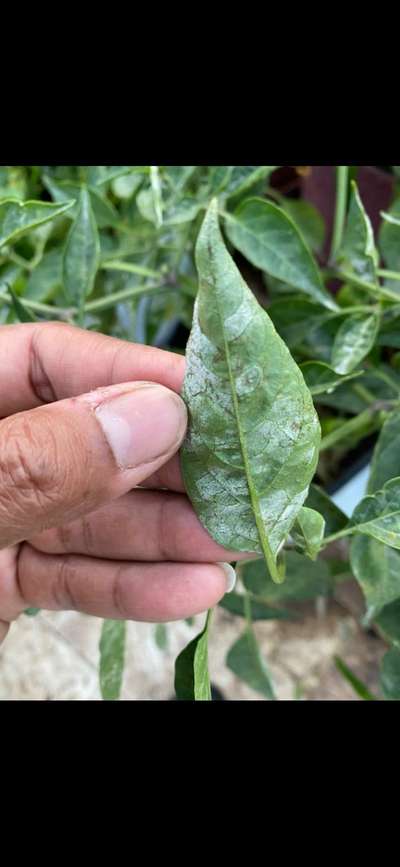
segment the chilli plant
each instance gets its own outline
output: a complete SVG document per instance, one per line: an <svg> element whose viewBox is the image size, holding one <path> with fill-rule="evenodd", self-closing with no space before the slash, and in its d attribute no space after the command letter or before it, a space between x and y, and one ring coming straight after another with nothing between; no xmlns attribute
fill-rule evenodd
<svg viewBox="0 0 400 867"><path fill-rule="evenodd" d="M295 618L298 614L292 603L333 594L337 583L353 575L364 593L366 609L363 625L376 628L389 646L381 668L381 695L386 699L400 699L400 210L399 167L390 167L395 180L393 200L375 237L357 187L357 167L336 166L336 203L329 260L321 257L326 229L320 213L307 201L287 195L274 184L278 166L0 166L0 323L57 319L139 343L186 352L186 372L182 394L189 411L188 433L180 454L186 489L198 517L213 538L227 548L259 555L237 565L238 585L219 605L245 623L240 638L227 650L226 665L241 679L267 699L275 699L273 684L252 624L258 620ZM212 623L211 610L200 633L175 660L175 691L179 700L211 700L207 643ZM367 492L348 519L326 492L350 454L374 446ZM100 639L100 685L104 699L119 698L124 666L126 623L105 620ZM374 698L340 659L337 667L364 700ZM154 637L160 647L167 645L167 627L158 625Z"/></svg>

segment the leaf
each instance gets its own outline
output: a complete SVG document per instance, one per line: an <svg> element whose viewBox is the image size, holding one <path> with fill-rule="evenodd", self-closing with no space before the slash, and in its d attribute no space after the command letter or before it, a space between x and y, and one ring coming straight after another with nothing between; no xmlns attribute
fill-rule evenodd
<svg viewBox="0 0 400 867"><path fill-rule="evenodd" d="M396 646L400 648L400 597L397 600L385 606L378 615L374 617L374 621L388 641ZM399 556L399 566L400 568L400 554Z"/></svg>
<svg viewBox="0 0 400 867"><path fill-rule="evenodd" d="M55 201L63 201L68 196L75 199L76 203L68 214L71 219L75 219L79 208L79 203L82 189L88 189L94 216L99 228L103 228L118 225L118 213L107 199L105 199L99 189L89 187L85 187L81 184L68 181L55 182L54 179L45 176L43 180L46 187Z"/></svg>
<svg viewBox="0 0 400 867"><path fill-rule="evenodd" d="M190 419L187 436L182 449L182 469L187 492L202 523L216 541L231 550L263 553L273 576L280 581L275 563L278 550L286 538L305 499L317 463L320 429L317 415L300 371L270 321L246 285L224 245L218 226L216 200L208 211L197 242L196 259L199 276L199 292L195 304L193 325L187 348L183 396L188 406Z"/></svg>
<svg viewBox="0 0 400 867"><path fill-rule="evenodd" d="M31 311L27 308L26 308L21 300L14 292L9 285L8 291L11 296L12 306L16 315L18 319L21 323L29 323L36 322L37 319Z"/></svg>
<svg viewBox="0 0 400 867"><path fill-rule="evenodd" d="M25 610L24 613L25 615L30 617L34 617L39 613L41 609L32 607Z"/></svg>
<svg viewBox="0 0 400 867"><path fill-rule="evenodd" d="M230 180L234 166L209 166L209 195L213 196L224 190Z"/></svg>
<svg viewBox="0 0 400 867"><path fill-rule="evenodd" d="M328 561L321 559L317 562L313 562L299 553L292 551L285 551L286 571L286 581L279 586L273 582L266 569L264 561L250 561L242 566L242 580L247 590L263 598L266 602L271 603L302 601L331 593L334 587L335 582L331 574Z"/></svg>
<svg viewBox="0 0 400 867"><path fill-rule="evenodd" d="M332 353L332 366L337 373L346 374L352 372L355 368L373 348L377 334L379 325L379 316L373 312L371 315L366 315L358 314L347 317L341 325L336 335L333 346Z"/></svg>
<svg viewBox="0 0 400 867"><path fill-rule="evenodd" d="M370 692L366 685L359 680L338 655L334 659L336 667L358 696L364 700L371 701L375 701L376 697Z"/></svg>
<svg viewBox="0 0 400 867"><path fill-rule="evenodd" d="M356 507L351 518L352 531L368 535L394 548L400 548L400 476L385 483L382 489L374 494L365 496Z"/></svg>
<svg viewBox="0 0 400 867"><path fill-rule="evenodd" d="M283 609L275 608L258 599L251 597L251 616L253 621L278 619L280 620L293 619L293 614ZM219 603L220 607L234 615L246 617L245 604L245 596L232 592L225 595Z"/></svg>
<svg viewBox="0 0 400 867"><path fill-rule="evenodd" d="M274 324L276 329L282 338L289 347L294 348L300 345L308 335L312 336L315 329L324 323L330 320L331 315L325 308L318 304L303 296L292 295L282 300L275 301L268 307L268 314Z"/></svg>
<svg viewBox="0 0 400 867"><path fill-rule="evenodd" d="M202 203L193 197L187 197L182 199L175 205L166 209L164 215L164 221L165 225L178 225L193 221L196 217L202 207Z"/></svg>
<svg viewBox="0 0 400 867"><path fill-rule="evenodd" d="M374 539L363 536L358 536L352 542L350 549L350 560L353 573L362 589L368 606L367 621L371 622L385 607L400 598L400 555L398 551Z"/></svg>
<svg viewBox="0 0 400 867"><path fill-rule="evenodd" d="M261 694L266 698L270 700L276 700L268 669L261 655L253 630L248 625L243 634L234 644L229 651L226 660L227 667L239 678L243 681L250 687Z"/></svg>
<svg viewBox="0 0 400 867"><path fill-rule="evenodd" d="M41 302L49 300L54 292L62 286L62 248L55 248L44 254L40 262L30 274L24 290L24 297Z"/></svg>
<svg viewBox="0 0 400 867"><path fill-rule="evenodd" d="M150 166L150 176L151 188L155 218L155 221L157 228L161 227L163 220L163 209L162 192L161 181L159 173L159 166Z"/></svg>
<svg viewBox="0 0 400 867"><path fill-rule="evenodd" d="M363 206L355 181L351 181L351 190L352 188L349 210L343 241L337 257L339 263L349 269L362 279L368 282L375 283L377 279L376 270L378 266L378 256L375 246L372 227L368 216Z"/></svg>
<svg viewBox="0 0 400 867"><path fill-rule="evenodd" d="M371 494L382 488L387 481L395 477L400 476L400 410L396 410L391 413L382 428L377 442L374 451L372 460L368 485L368 493Z"/></svg>
<svg viewBox="0 0 400 867"><path fill-rule="evenodd" d="M126 635L126 622L121 620L105 620L103 622L99 648L100 652L100 663L99 672L101 695L104 700L119 700L123 677Z"/></svg>
<svg viewBox="0 0 400 867"><path fill-rule="evenodd" d="M325 521L325 529L326 535L330 535L339 531L345 527L348 523L348 518L326 493L323 489L316 485L312 484L305 504L307 508L315 509L322 514Z"/></svg>
<svg viewBox="0 0 400 867"><path fill-rule="evenodd" d="M301 541L304 542L306 552L312 560L316 560L317 556L322 544L325 530L325 522L323 516L316 510L306 507L302 507L297 517L293 534L295 541L300 530Z"/></svg>
<svg viewBox="0 0 400 867"><path fill-rule="evenodd" d="M378 242L379 246L386 268L395 272L400 272L400 197L397 197L393 203L388 213L381 213L382 220L379 231ZM386 280L385 283L390 289L400 293L400 281ZM392 218L396 218L394 222Z"/></svg>
<svg viewBox="0 0 400 867"><path fill-rule="evenodd" d="M233 166L227 189L228 196L238 196L242 194L260 181L267 178L278 166Z"/></svg>
<svg viewBox="0 0 400 867"><path fill-rule="evenodd" d="M382 661L380 677L380 685L385 700L396 701L400 701L400 650L393 648L385 654Z"/></svg>
<svg viewBox="0 0 400 867"><path fill-rule="evenodd" d="M339 374L328 365L322 362L309 361L302 364L300 368L308 388L313 396L328 392L331 393L344 382L362 375L363 371L357 371L343 376Z"/></svg>
<svg viewBox="0 0 400 867"><path fill-rule="evenodd" d="M63 214L73 206L74 201L65 201L58 205L50 203L38 201L30 201L22 202L17 199L13 199L9 198L0 200L0 248L6 244L13 243L23 235L35 228Z"/></svg>
<svg viewBox="0 0 400 867"><path fill-rule="evenodd" d="M300 199L291 199L285 197L282 203L282 207L289 215L297 226L305 241L309 248L316 253L320 252L324 244L325 236L326 232L324 220L317 208L308 201Z"/></svg>
<svg viewBox="0 0 400 867"><path fill-rule="evenodd" d="M175 690L177 699L184 701L211 701L211 689L208 670L208 634L211 617L211 611L209 611L207 617L205 626L201 633L192 640L176 659L175 666Z"/></svg>
<svg viewBox="0 0 400 867"><path fill-rule="evenodd" d="M67 237L64 250L63 267L63 280L66 296L71 303L81 307L86 299L92 292L100 258L100 248L97 228L87 190L83 188L81 193L78 213Z"/></svg>
<svg viewBox="0 0 400 867"><path fill-rule="evenodd" d="M292 219L279 206L260 198L248 198L233 213L226 216L225 226L229 240L253 265L300 290L325 307L336 311L337 306L332 296L325 290L319 270L310 251Z"/></svg>

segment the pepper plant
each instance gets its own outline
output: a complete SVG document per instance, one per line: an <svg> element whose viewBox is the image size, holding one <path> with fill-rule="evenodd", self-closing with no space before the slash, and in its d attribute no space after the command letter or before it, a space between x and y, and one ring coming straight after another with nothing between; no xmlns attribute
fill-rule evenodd
<svg viewBox="0 0 400 867"><path fill-rule="evenodd" d="M356 167L336 166L336 206L329 261L324 263L321 254L326 228L320 213L306 200L285 195L274 183L278 166L4 166L0 170L0 323L58 319L128 340L184 352L187 339L185 380L182 394L189 411L189 429L180 455L186 488L199 519L216 541L230 549L259 555L237 565L238 585L219 605L244 622L241 636L227 651L226 664L240 678L267 699L276 698L268 666L259 649L253 625L256 620L293 618L295 602L333 594L337 583L353 575L364 593L366 609L363 625L376 628L389 646L382 665L382 697L400 699L400 167L391 167L395 180L393 200L375 237L358 188ZM202 631L176 659L175 693L180 700L210 700L207 639L214 622L209 611ZM373 449L368 489L349 519L334 503L327 492L343 463L365 446ZM123 675L126 623L108 620L103 626L100 644L100 684L104 699L118 699ZM337 666L362 698L374 698L339 659ZM155 627L155 642L165 648L168 627Z"/></svg>

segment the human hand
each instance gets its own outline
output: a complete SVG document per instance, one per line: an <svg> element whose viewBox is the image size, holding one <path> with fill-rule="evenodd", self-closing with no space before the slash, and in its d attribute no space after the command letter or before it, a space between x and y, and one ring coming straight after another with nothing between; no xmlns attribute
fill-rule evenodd
<svg viewBox="0 0 400 867"><path fill-rule="evenodd" d="M75 610L105 618L163 622L189 617L215 605L232 585L235 577L232 568L220 563L245 557L217 546L199 522L184 491L177 452L185 435L187 420L185 405L178 395L184 376L184 357L145 346L139 346L60 323L42 323L0 327L0 641L5 637L11 621L30 606L51 610Z"/></svg>

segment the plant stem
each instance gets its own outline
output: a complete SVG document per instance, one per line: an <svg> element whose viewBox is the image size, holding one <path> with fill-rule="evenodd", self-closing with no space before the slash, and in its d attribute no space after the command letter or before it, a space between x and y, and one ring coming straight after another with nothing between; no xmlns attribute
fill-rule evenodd
<svg viewBox="0 0 400 867"><path fill-rule="evenodd" d="M61 308L41 303L27 298L22 298L24 306L36 312L41 313L63 319L68 319L76 312L76 308ZM6 292L0 292L0 299L11 305L12 301L11 296Z"/></svg>
<svg viewBox="0 0 400 867"><path fill-rule="evenodd" d="M246 621L248 625L251 629L252 626L251 605L250 595L246 589L244 596L244 609Z"/></svg>
<svg viewBox="0 0 400 867"><path fill-rule="evenodd" d="M393 271L384 269L378 269L377 272L378 276L384 278L391 280L400 281L400 272Z"/></svg>
<svg viewBox="0 0 400 867"><path fill-rule="evenodd" d="M320 452L324 451L335 446L343 440L347 439L348 437L366 430L370 433L381 426L380 413L377 409L369 408L355 417L346 422L338 428L330 433L321 440Z"/></svg>
<svg viewBox="0 0 400 867"><path fill-rule="evenodd" d="M345 282L347 282L372 294L377 298L385 298L399 303L400 299L399 294L377 284L370 283L359 278L355 274L340 270L334 270L331 275Z"/></svg>
<svg viewBox="0 0 400 867"><path fill-rule="evenodd" d="M160 279L161 275L159 272L137 264L115 260L107 260L100 265L100 270L121 271L137 274L143 276L152 277L156 279Z"/></svg>
<svg viewBox="0 0 400 867"><path fill-rule="evenodd" d="M162 291L166 291L169 287L158 284L145 286L141 285L128 288L111 294L105 297L91 301L85 305L85 313L99 312L114 306L116 304L131 298L147 294L153 294Z"/></svg>
<svg viewBox="0 0 400 867"><path fill-rule="evenodd" d="M348 173L349 166L337 166L336 171L336 201L334 223L332 240L331 244L330 261L334 263L341 245L343 234L346 215L347 203Z"/></svg>
<svg viewBox="0 0 400 867"><path fill-rule="evenodd" d="M353 525L351 525L331 535L324 538L323 542L321 547L325 547L333 542L350 535L354 532L355 528Z"/></svg>

